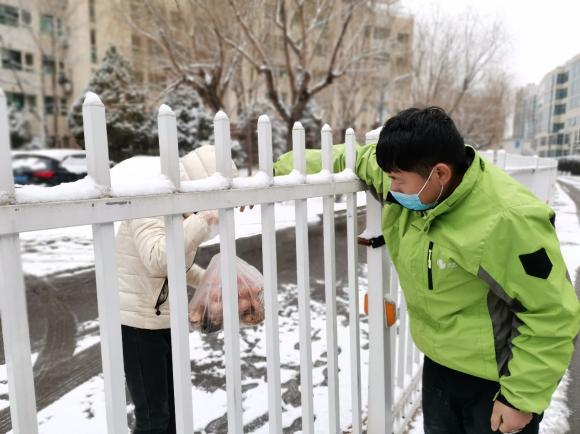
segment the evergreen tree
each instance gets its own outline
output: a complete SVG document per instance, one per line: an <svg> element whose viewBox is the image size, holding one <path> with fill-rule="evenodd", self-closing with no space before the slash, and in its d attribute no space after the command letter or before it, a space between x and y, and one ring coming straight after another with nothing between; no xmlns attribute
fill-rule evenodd
<svg viewBox="0 0 580 434"><path fill-rule="evenodd" d="M107 51L101 64L98 69L91 77L88 87L73 105L68 118L69 128L77 143L84 147L82 112L82 105L86 91L92 91L99 96L106 108L106 119L110 158L116 162L138 154L158 154L158 147L154 140L152 135L154 123L146 106L145 90L136 85L129 63L118 53L116 48L112 46Z"/></svg>
<svg viewBox="0 0 580 434"><path fill-rule="evenodd" d="M198 94L192 88L185 86L179 86L168 94L164 102L172 109L176 116L179 152L181 156L198 147L204 142L213 140L213 118L210 113L206 111L202 105ZM157 125L155 129L157 136Z"/></svg>
<svg viewBox="0 0 580 434"><path fill-rule="evenodd" d="M23 147L31 142L33 138L32 127L32 115L28 110L24 109L19 110L13 106L8 107L9 124L11 145L12 149L18 149Z"/></svg>
<svg viewBox="0 0 580 434"><path fill-rule="evenodd" d="M169 92L165 99L165 103L172 109L176 116L178 139L179 154L182 156L194 149L207 144L214 145L214 115L205 109L197 92L190 87L182 85ZM232 140L231 145L232 153L232 157L235 164L239 169L244 163L246 158L246 154L237 140ZM157 136L157 124L155 124L154 135Z"/></svg>

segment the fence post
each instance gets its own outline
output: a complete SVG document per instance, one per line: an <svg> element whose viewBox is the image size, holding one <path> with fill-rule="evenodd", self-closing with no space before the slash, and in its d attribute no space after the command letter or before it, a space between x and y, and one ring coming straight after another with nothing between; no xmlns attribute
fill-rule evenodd
<svg viewBox="0 0 580 434"><path fill-rule="evenodd" d="M369 313L368 317L369 331L369 378L368 415L368 432L373 434L377 433L390 433L392 429L392 389L393 385L392 374L391 334L386 322L384 304L384 294L390 292L389 288L391 268L386 247L377 248L367 247L368 279L368 295ZM367 192L367 230L371 233L376 234L381 233L382 204L375 199L372 194Z"/></svg>
<svg viewBox="0 0 580 434"><path fill-rule="evenodd" d="M7 368L8 392L13 433L18 434L34 434L38 432L37 421L35 391L31 358L30 340L25 286L23 276L20 249L19 234L0 235L0 308L4 351ZM9 123L5 93L0 88L0 192L6 192L6 202L13 197L14 191L12 164L10 149Z"/></svg>
<svg viewBox="0 0 580 434"><path fill-rule="evenodd" d="M346 193L347 205L347 244L349 295L349 321L350 343L351 387L352 419L352 434L362 434L361 403L360 329L359 322L359 291L357 265L358 261L358 247L357 242L358 224L357 193ZM356 142L354 129L348 128L345 136L346 168L355 172L356 160Z"/></svg>
<svg viewBox="0 0 580 434"><path fill-rule="evenodd" d="M299 343L300 353L300 373L302 416L302 431L306 434L314 434L313 390L312 369L311 326L310 289L308 232L307 209L307 199L299 199L295 201L297 278L300 337ZM292 135L293 145L294 169L306 176L305 143L305 131L300 122L296 122L293 127Z"/></svg>
<svg viewBox="0 0 580 434"><path fill-rule="evenodd" d="M327 370L329 401L329 433L340 433L340 416L338 378L338 362L336 312L336 268L334 202L334 195L323 196L323 223L324 257L326 315L327 353ZM322 154L322 169L333 174L333 153L332 128L326 123L321 130Z"/></svg>
<svg viewBox="0 0 580 434"><path fill-rule="evenodd" d="M127 417L120 317L120 306L117 280L114 223L92 225L94 243L95 265L95 272L101 342L101 351L105 390L105 399L107 419L107 432L112 433L127 433ZM83 122L88 174L98 184L110 189L110 178L108 146L104 105L96 94L88 92L83 103Z"/></svg>
<svg viewBox="0 0 580 434"><path fill-rule="evenodd" d="M224 326L224 334L226 369L226 390L228 409L227 415L228 421L228 433L243 434L243 421L240 359L238 297L236 263L236 252L234 210L232 207L218 210L219 216L220 257ZM214 118L214 129L217 171L229 180L231 186L232 170L231 145L229 118L223 111L219 111Z"/></svg>
<svg viewBox="0 0 580 434"><path fill-rule="evenodd" d="M500 168L505 170L506 168L506 151L502 149L496 152L496 165Z"/></svg>
<svg viewBox="0 0 580 434"><path fill-rule="evenodd" d="M180 434L188 434L193 432L193 421L190 352L189 354L189 332L187 287L183 224L183 218L181 214L164 216L166 235L166 256L169 296L174 395L176 431ZM162 104L158 112L158 125L161 168L162 172L173 184L178 192L180 185L180 173L178 152L177 129L175 114L168 105Z"/></svg>
<svg viewBox="0 0 580 434"><path fill-rule="evenodd" d="M275 207L273 203L261 204L262 240L264 287L265 318L266 326L267 368L269 412L269 433L282 433L280 363L279 323L277 268L275 221ZM272 128L268 116L262 114L258 121L259 168L271 181L273 174L272 139Z"/></svg>

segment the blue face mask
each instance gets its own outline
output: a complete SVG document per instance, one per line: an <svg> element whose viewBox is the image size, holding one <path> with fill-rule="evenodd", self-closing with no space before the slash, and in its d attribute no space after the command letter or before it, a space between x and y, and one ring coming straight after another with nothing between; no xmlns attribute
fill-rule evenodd
<svg viewBox="0 0 580 434"><path fill-rule="evenodd" d="M443 186L441 186L441 190L437 199L433 202L429 204L423 204L421 201L419 196L426 186L430 179L432 175L434 168L433 168L428 178L423 186L418 193L414 194L407 194L399 192L391 191L390 192L400 205L408 209L416 211L423 211L434 207L437 205L443 191Z"/></svg>

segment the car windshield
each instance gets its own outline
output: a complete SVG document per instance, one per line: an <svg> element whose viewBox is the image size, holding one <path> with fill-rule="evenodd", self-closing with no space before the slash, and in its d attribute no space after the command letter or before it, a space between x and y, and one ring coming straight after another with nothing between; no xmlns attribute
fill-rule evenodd
<svg viewBox="0 0 580 434"><path fill-rule="evenodd" d="M87 171L87 164L86 155L72 155L65 158L61 163L63 167L69 171L77 174L86 173Z"/></svg>

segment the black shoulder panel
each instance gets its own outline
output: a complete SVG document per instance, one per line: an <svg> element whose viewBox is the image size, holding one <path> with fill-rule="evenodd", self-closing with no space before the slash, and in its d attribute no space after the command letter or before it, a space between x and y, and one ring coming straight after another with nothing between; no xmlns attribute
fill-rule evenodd
<svg viewBox="0 0 580 434"><path fill-rule="evenodd" d="M531 276L543 279L547 279L552 269L552 263L547 254L546 250L542 248L532 253L519 255L520 260L526 273Z"/></svg>

